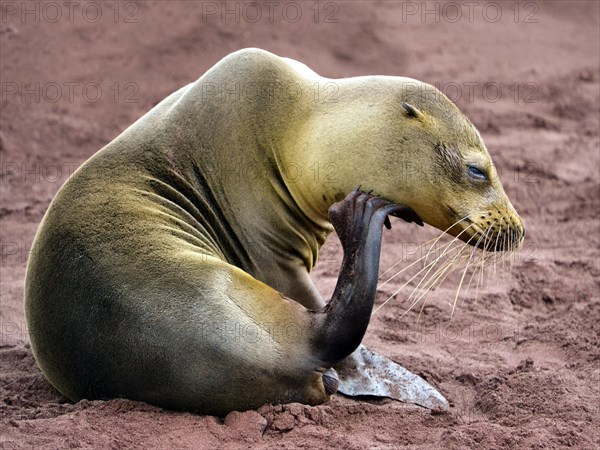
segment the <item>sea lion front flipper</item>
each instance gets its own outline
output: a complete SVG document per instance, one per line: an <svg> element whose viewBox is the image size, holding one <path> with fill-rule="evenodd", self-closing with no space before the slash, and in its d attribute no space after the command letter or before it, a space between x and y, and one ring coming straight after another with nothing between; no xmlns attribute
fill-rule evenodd
<svg viewBox="0 0 600 450"><path fill-rule="evenodd" d="M335 367L339 380L338 392L348 396L368 396L387 397L404 402L416 404L423 407L439 411L447 411L449 407L448 401L434 388L423 379L387 358L372 351L361 344L352 354Z"/></svg>

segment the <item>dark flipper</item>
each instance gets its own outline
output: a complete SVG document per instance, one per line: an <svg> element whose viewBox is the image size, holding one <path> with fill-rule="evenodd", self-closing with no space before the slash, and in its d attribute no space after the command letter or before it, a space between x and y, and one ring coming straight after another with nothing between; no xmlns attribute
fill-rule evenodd
<svg viewBox="0 0 600 450"><path fill-rule="evenodd" d="M432 409L443 410L448 408L448 402L425 381L384 357L376 354L359 345L367 328L375 299L382 233L382 227L390 214L410 222L420 222L419 218L410 208L387 201L356 190L330 208L329 216L343 246L344 256L337 284L330 302L322 309L315 312L316 329L314 344L316 352L325 365L336 365L340 383L337 391L347 395L368 395L383 396L418 404Z"/></svg>
<svg viewBox="0 0 600 450"><path fill-rule="evenodd" d="M351 193L343 200L333 205L329 211L330 219L341 241L344 251L344 256L336 287L331 300L326 306L315 312L316 331L314 342L316 351L324 364L331 365L343 359L355 350L361 342L368 325L375 298L383 224L388 214L399 211L405 208L357 190Z"/></svg>

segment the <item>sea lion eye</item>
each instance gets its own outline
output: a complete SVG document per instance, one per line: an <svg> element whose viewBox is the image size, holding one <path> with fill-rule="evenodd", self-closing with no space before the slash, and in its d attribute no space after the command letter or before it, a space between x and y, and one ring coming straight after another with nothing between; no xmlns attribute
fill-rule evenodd
<svg viewBox="0 0 600 450"><path fill-rule="evenodd" d="M478 168L474 166L468 166L469 174L471 176L474 178L481 180L487 180L487 176L486 175L483 171Z"/></svg>

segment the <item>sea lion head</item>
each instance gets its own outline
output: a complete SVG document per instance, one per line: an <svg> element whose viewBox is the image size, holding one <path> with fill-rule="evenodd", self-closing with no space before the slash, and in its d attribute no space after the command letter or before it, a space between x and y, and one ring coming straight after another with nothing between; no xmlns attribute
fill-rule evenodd
<svg viewBox="0 0 600 450"><path fill-rule="evenodd" d="M520 246L525 234L523 222L507 196L499 179L498 173L478 131L465 115L443 94L431 85L417 83L418 89L401 89L393 99L394 113L386 115L386 144L378 180L384 197L410 207L425 222L470 244L493 251L511 250ZM391 152L401 157L389 158Z"/></svg>

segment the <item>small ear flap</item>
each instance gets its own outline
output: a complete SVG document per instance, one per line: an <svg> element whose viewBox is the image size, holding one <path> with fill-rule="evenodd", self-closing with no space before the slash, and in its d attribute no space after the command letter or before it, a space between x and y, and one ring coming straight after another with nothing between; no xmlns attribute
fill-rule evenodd
<svg viewBox="0 0 600 450"><path fill-rule="evenodd" d="M408 116L413 117L418 119L422 119L424 115L423 114L422 112L415 107L411 105L406 102L402 102L402 105L406 112Z"/></svg>

